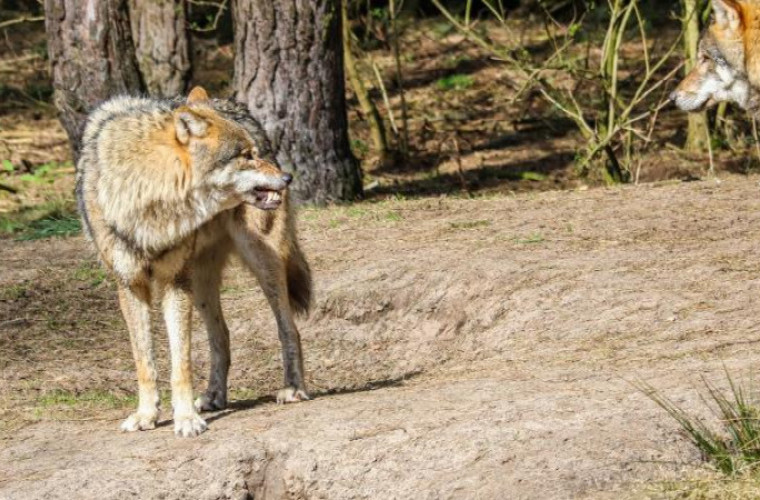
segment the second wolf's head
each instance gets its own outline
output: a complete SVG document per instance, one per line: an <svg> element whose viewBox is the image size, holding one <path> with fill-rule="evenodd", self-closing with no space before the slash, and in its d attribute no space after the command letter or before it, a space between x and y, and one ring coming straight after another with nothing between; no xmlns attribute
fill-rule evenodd
<svg viewBox="0 0 760 500"><path fill-rule="evenodd" d="M760 88L760 46L755 47L758 43L760 6L751 2L732 0L713 0L713 18L711 24L705 31L699 43L697 63L670 96L676 106L685 111L700 111L720 102L728 101L733 102L745 109L753 109L757 107L758 93L756 89Z"/></svg>
<svg viewBox="0 0 760 500"><path fill-rule="evenodd" d="M276 209L282 201L282 193L292 180L292 175L283 172L274 164L259 157L257 148L250 136L241 126L220 116L209 104L209 97L203 88L196 87L190 94L185 105L178 107L173 113L173 127L180 158L191 171L191 176L196 187L208 188L210 196L220 195L251 204L262 209Z"/></svg>

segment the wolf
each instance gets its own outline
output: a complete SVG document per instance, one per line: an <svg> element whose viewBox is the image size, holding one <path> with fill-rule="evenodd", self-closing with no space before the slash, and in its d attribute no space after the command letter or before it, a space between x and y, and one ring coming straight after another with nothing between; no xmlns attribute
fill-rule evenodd
<svg viewBox="0 0 760 500"><path fill-rule="evenodd" d="M669 97L681 111L698 112L724 101L732 102L744 109L753 112L760 111L760 4L753 1L721 0L713 0L713 14L711 23L701 36L698 49L698 61Z"/></svg>
<svg viewBox="0 0 760 500"><path fill-rule="evenodd" d="M154 299L160 303L170 343L172 404L175 435L186 437L198 436L208 427L199 412L223 409L227 403L227 379L230 363L229 332L222 313L219 290L222 271L233 253L254 273L276 317L284 367L284 387L276 396L280 404L310 399L305 385L301 341L293 316L308 312L312 296L311 272L299 245L287 188L293 177L264 156L269 147L260 128L241 104L210 98L205 90L196 86L186 99L169 101L138 97L117 97L103 103L88 118L77 168L77 199L85 233L93 243L103 264L115 276L120 306L129 331L138 380L138 408L120 425L123 432L154 429L160 412L151 328L151 306ZM207 390L194 401L191 356L191 318L193 306L198 310L208 332L211 366Z"/></svg>

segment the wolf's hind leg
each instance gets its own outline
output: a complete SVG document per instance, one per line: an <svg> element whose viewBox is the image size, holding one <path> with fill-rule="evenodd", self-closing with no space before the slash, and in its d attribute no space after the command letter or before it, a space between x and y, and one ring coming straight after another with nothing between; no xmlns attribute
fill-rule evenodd
<svg viewBox="0 0 760 500"><path fill-rule="evenodd" d="M278 333L281 344L284 373L284 388L277 393L277 403L297 402L310 399L305 383L300 335L294 321L288 293L286 267L284 260L272 247L247 231L239 231L233 234L237 250L244 262L255 275L274 313L278 327Z"/></svg>
<svg viewBox="0 0 760 500"><path fill-rule="evenodd" d="M225 409L227 405L227 383L230 364L230 346L229 331L223 316L220 300L220 288L222 271L227 259L228 252L224 252L221 245L217 245L195 258L193 269L193 296L196 307L206 326L210 350L210 370L207 391L196 399L195 406L198 411L211 411Z"/></svg>
<svg viewBox="0 0 760 500"><path fill-rule="evenodd" d="M193 384L191 350L191 326L192 308L191 285L187 277L181 276L166 284L162 299L162 307L169 339L171 355L171 379L174 428L175 434L182 437L195 437L207 429L205 421L198 415L193 404Z"/></svg>
<svg viewBox="0 0 760 500"><path fill-rule="evenodd" d="M135 360L138 383L138 409L122 423L121 430L129 432L151 429L155 428L158 416L159 397L156 384L157 374L154 361L153 344L150 326L150 291L148 285L134 287L131 289L120 286L118 292L120 305L129 330L133 354Z"/></svg>

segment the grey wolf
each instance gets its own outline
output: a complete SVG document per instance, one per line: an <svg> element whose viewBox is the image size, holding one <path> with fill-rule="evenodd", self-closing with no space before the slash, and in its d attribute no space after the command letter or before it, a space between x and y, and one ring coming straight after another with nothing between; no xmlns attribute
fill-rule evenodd
<svg viewBox="0 0 760 500"><path fill-rule="evenodd" d="M747 1L725 0L713 0L713 20L701 37L698 50L698 60L696 64L671 95L672 100L681 110L697 112L723 101L732 102L747 110L753 111L760 108L757 90L760 86L760 5Z"/></svg>
<svg viewBox="0 0 760 500"><path fill-rule="evenodd" d="M222 314L219 290L222 272L231 254L236 253L257 278L276 317L282 349L285 385L276 398L283 403L310 399L304 381L301 343L293 315L307 312L311 301L311 277L309 267L298 245L296 231L286 188L293 178L262 156L259 146L267 147L256 124L239 104L209 98L204 89L196 87L185 100L166 101L134 97L117 97L103 103L88 117L77 172L77 200L85 231L97 250L100 260L115 277L121 309L129 331L138 379L138 409L120 425L123 431L154 429L158 419L159 405L151 328L151 304L159 301L169 336L174 433L182 437L196 436L207 428L199 412L227 407L227 379L230 362L229 332ZM191 360L191 313L194 304L207 328L211 353L211 369L207 390L193 403L193 380Z"/></svg>

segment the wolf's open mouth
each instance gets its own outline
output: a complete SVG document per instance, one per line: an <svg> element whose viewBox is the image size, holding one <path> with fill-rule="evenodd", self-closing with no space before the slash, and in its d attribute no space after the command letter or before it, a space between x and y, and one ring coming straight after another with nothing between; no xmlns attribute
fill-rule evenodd
<svg viewBox="0 0 760 500"><path fill-rule="evenodd" d="M255 198L254 205L258 208L266 210L272 210L278 208L282 201L282 192L263 189L254 189L253 193Z"/></svg>

